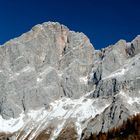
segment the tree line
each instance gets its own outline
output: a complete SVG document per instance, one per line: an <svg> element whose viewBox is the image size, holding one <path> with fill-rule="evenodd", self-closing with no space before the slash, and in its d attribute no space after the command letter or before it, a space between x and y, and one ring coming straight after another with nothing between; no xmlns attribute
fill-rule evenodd
<svg viewBox="0 0 140 140"><path fill-rule="evenodd" d="M95 133L91 134L90 138L86 140L140 140L140 113L136 115L134 115L132 116L125 121L123 121L123 124L118 127L115 127L109 130L108 132L104 133L101 132L98 134Z"/></svg>

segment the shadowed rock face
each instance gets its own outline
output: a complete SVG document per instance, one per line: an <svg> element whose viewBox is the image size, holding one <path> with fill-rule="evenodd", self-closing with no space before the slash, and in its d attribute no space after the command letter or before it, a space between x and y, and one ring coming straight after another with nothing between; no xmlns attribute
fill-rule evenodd
<svg viewBox="0 0 140 140"><path fill-rule="evenodd" d="M100 50L95 50L87 37L82 33L71 31L66 27L58 23L50 22L49 22L34 26L30 31L15 39L11 40L0 47L0 118L0 125L3 121L4 126L0 127L0 131L7 133L9 138L13 139L21 139L21 140L34 138L43 139L67 139L72 135L71 139L84 139L89 137L91 133L103 131L104 132L111 128L120 124L131 115L139 112L140 108L140 36L137 36L132 42L128 43L124 40L120 40L116 44Z"/></svg>
<svg viewBox="0 0 140 140"><path fill-rule="evenodd" d="M126 120L130 115L138 113L140 108L140 73L138 69L140 68L140 52L139 54L140 42L139 44L140 37L138 36L130 43L126 43L126 42L122 40L110 47L109 47L97 52L100 57L100 60L98 57L98 66L96 66L93 70L93 74L90 79L90 84L96 84L96 87L94 91L90 94L90 98L112 98L112 103L100 114L99 114L93 119L89 121L87 127L83 130L82 139L85 139L89 137L91 133L94 133L105 132L109 129L113 127L117 127L118 125L122 124L123 120ZM95 80L99 82L95 83ZM99 72L100 69L100 74ZM96 78L99 77L101 78Z"/></svg>

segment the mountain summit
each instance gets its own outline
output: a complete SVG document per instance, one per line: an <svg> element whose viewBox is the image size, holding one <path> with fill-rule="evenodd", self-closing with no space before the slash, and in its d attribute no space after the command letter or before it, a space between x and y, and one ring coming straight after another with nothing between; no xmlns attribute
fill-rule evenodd
<svg viewBox="0 0 140 140"><path fill-rule="evenodd" d="M12 140L65 140L84 140L89 138L91 133L105 132L114 127L119 125L130 116L140 112L140 36L137 36L133 41L128 43L124 40L120 40L116 44L100 50L95 50L86 35L82 33L71 31L65 26L58 23L48 22L34 26L29 32L28 32L15 39L11 40L0 46L0 132L1 132L0 136Z"/></svg>

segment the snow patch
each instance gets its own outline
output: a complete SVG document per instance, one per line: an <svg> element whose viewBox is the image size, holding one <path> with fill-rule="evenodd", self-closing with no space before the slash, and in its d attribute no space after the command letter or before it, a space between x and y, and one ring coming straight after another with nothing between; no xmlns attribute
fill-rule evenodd
<svg viewBox="0 0 140 140"><path fill-rule="evenodd" d="M58 72L58 76L61 77L62 77L63 73L64 72Z"/></svg>
<svg viewBox="0 0 140 140"><path fill-rule="evenodd" d="M69 98L65 98L65 97L61 99L51 103L50 106L51 110L46 110L42 108L42 109L34 111L32 109L28 114L29 118L30 118L36 122L41 123L40 127L43 123L43 126L47 126L47 123L49 123L54 120L52 119L64 120L62 123L57 125L53 133L51 140L54 140L59 134L63 128L65 124L66 121L70 118L76 119L75 123L78 135L80 136L84 127L85 127L83 122L86 121L91 118L95 117L95 115L99 114L110 104L105 104L101 107L102 106L98 107L99 102L98 99L88 99L83 96L82 98L76 99L73 100ZM37 132L35 132L33 136L35 136Z"/></svg>
<svg viewBox="0 0 140 140"><path fill-rule="evenodd" d="M30 72L36 70L32 67L29 66L25 67L25 68L20 71L22 72Z"/></svg>
<svg viewBox="0 0 140 140"><path fill-rule="evenodd" d="M59 134L64 127L67 120L68 121L70 117L71 119L69 120L73 119L74 122L75 120L75 124L79 138L89 119L93 118L96 115L101 113L105 108L109 106L110 103L105 103L101 106L98 106L98 105L100 101L97 99L89 99L85 97L88 95L86 95L82 97L81 98L72 100L72 99L64 97L59 100L53 101L55 102L50 103L50 109L40 108L42 109L36 110L30 110L26 115L21 114L20 118L16 119L5 120L1 118L0 119L0 130L6 132L14 132L20 130L22 127L23 131L25 129L27 132L24 134L23 139L31 132L32 132L29 139L33 139L40 131L48 127L48 125L54 120L52 119L58 120L58 124L54 130L51 140L54 140ZM23 120L23 115L24 117L24 123ZM35 131L31 131L35 129Z"/></svg>
<svg viewBox="0 0 140 140"><path fill-rule="evenodd" d="M21 73L26 73L31 72L36 70L32 67L28 66L27 66L18 72L14 73L10 73L9 76L9 80L13 80L17 78Z"/></svg>
<svg viewBox="0 0 140 140"><path fill-rule="evenodd" d="M89 81L88 80L87 76L83 77L80 77L79 80L80 82L85 84Z"/></svg>
<svg viewBox="0 0 140 140"><path fill-rule="evenodd" d="M54 130L53 135L50 140L55 140L58 136L62 130L64 126L65 122L64 120L62 123L58 125L56 129Z"/></svg>
<svg viewBox="0 0 140 140"><path fill-rule="evenodd" d="M47 68L38 75L43 76L47 74L53 70L53 66L52 68L51 66Z"/></svg>
<svg viewBox="0 0 140 140"><path fill-rule="evenodd" d="M34 121L37 122L39 122L45 118L49 112L44 108L42 108L38 110L30 110L27 115L28 117L29 118Z"/></svg>
<svg viewBox="0 0 140 140"><path fill-rule="evenodd" d="M14 119L12 118L8 120L3 119L1 115L0 118L0 132L5 132L12 133L17 131L22 128L23 124L24 126L24 121L23 120L24 114L22 113L19 118Z"/></svg>
<svg viewBox="0 0 140 140"><path fill-rule="evenodd" d="M128 70L129 69L123 68L121 69L120 69L112 73L108 76L104 77L103 80L115 77L124 75Z"/></svg>
<svg viewBox="0 0 140 140"><path fill-rule="evenodd" d="M127 103L131 105L135 103L136 103L140 104L140 98L136 97L130 97L129 94L128 96L126 92L125 94L122 90L120 93L120 95L121 95L126 99Z"/></svg>
<svg viewBox="0 0 140 140"><path fill-rule="evenodd" d="M43 79L38 77L37 80L38 83L42 81Z"/></svg>
<svg viewBox="0 0 140 140"><path fill-rule="evenodd" d="M82 128L80 123L76 122L75 123L77 129L77 133L79 137L79 139L77 140L80 140L83 128L82 130Z"/></svg>

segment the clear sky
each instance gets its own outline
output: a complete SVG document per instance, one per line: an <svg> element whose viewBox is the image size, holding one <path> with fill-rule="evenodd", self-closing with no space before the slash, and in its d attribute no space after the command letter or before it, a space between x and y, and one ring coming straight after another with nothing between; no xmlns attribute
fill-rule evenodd
<svg viewBox="0 0 140 140"><path fill-rule="evenodd" d="M110 44L114 44L120 39L125 39L128 41L130 41L136 37L140 32L140 0L0 0L0 45L12 38L19 36L23 33L31 29L31 27L39 23L50 21L56 21L61 23L67 26L72 30L83 32L88 36L96 49L108 46Z"/></svg>

